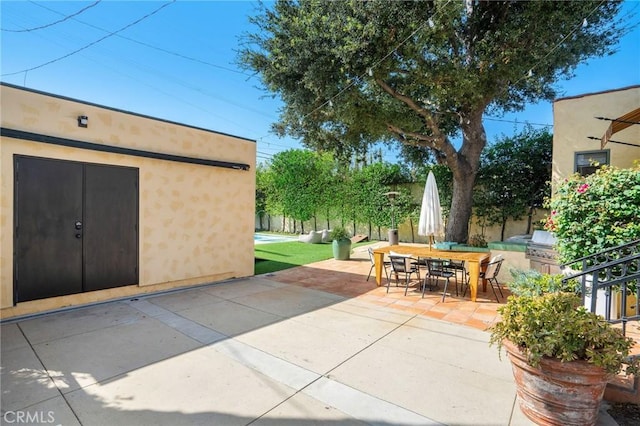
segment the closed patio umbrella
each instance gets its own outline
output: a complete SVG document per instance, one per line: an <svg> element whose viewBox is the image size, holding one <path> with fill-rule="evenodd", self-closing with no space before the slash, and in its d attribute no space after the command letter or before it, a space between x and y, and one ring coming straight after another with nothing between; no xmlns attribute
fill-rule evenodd
<svg viewBox="0 0 640 426"><path fill-rule="evenodd" d="M423 196L419 220L418 234L422 236L429 236L430 247L435 236L443 234L443 225L442 214L437 184L433 173L430 171L428 175Z"/></svg>

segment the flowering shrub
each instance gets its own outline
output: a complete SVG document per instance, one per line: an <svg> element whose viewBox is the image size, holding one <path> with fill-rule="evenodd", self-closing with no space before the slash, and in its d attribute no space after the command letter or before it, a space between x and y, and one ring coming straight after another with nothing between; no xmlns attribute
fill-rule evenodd
<svg viewBox="0 0 640 426"><path fill-rule="evenodd" d="M553 233L557 240L556 248L561 262L565 263L618 245L640 239L640 161L631 168L626 169L604 166L591 175L583 178L576 173L558 185L555 193L547 204L551 211L545 222L545 229Z"/></svg>

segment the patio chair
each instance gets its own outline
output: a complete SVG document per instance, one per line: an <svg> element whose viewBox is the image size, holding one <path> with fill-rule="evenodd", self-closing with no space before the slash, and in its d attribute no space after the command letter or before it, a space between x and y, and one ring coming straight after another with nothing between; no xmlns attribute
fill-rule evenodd
<svg viewBox="0 0 640 426"><path fill-rule="evenodd" d="M458 274L460 274L462 282L461 287L462 289L466 285L468 273L467 273L464 261L447 260L446 264L446 268L453 272L456 282L456 288L458 284Z"/></svg>
<svg viewBox="0 0 640 426"><path fill-rule="evenodd" d="M431 290L432 289L431 280L435 280L436 286L439 278L445 278L446 280L443 291L442 298L443 303L445 299L448 285L451 277L452 277L456 274L449 269L448 270L447 260L426 258L427 274L425 278L422 290L422 297L424 297L424 292L428 283ZM456 280L456 296L458 296L458 286Z"/></svg>
<svg viewBox="0 0 640 426"><path fill-rule="evenodd" d="M501 302L495 289L497 288L503 298L504 296L499 282L498 281L497 276L500 270L502 264L504 260L502 255L495 255L490 261L485 271L479 273L479 279L486 279L490 284L493 292L496 298L497 302ZM467 278L467 284L464 291L463 296L464 297L469 286L468 277Z"/></svg>
<svg viewBox="0 0 640 426"><path fill-rule="evenodd" d="M411 275L415 273L419 282L420 280L419 266L411 256L406 255L390 254L389 257L392 270L396 278L396 286L398 286L400 273L404 275L405 289L405 294L406 296L410 281ZM387 293L389 292L390 280L388 280L387 287Z"/></svg>
<svg viewBox="0 0 640 426"><path fill-rule="evenodd" d="M368 282L370 278L373 270L375 266L375 260L373 250L373 248L369 247L368 250L369 257L371 264L371 265L367 279ZM383 267L388 283L390 279L389 274L387 269L391 267L391 262L389 261L383 261Z"/></svg>

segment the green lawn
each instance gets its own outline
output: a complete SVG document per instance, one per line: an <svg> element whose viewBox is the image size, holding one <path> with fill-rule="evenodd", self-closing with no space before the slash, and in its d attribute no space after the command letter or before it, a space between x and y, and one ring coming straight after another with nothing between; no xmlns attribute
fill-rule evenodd
<svg viewBox="0 0 640 426"><path fill-rule="evenodd" d="M332 243L318 244L307 244L296 241L292 242L288 242L261 244L255 246L255 265L254 272L256 275L273 272L294 267L333 258ZM352 248L365 244L369 244L369 241L364 243L352 244Z"/></svg>

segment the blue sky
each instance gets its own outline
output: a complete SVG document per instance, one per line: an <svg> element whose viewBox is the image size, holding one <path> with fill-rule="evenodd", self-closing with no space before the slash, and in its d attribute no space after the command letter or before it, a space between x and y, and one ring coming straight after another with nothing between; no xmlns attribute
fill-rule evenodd
<svg viewBox="0 0 640 426"><path fill-rule="evenodd" d="M269 132L270 124L277 120L280 102L260 89L258 78L242 71L235 63L240 34L252 30L247 17L255 13L255 3L247 1L187 1L167 2L143 1L79 1L2 1L0 5L1 27L1 81L120 109L257 140L258 160L263 161L278 151L302 146L290 138L280 139ZM563 96L571 96L640 84L640 27L636 28L622 39L618 53L604 58L596 58L579 67L573 80L558 82ZM510 135L522 128L522 123L553 124L552 104L545 102L528 106L525 111L486 121L485 125L490 142L501 135ZM630 23L640 22L640 1L626 1L623 13L636 13ZM395 161L393 152L386 152L385 159Z"/></svg>

